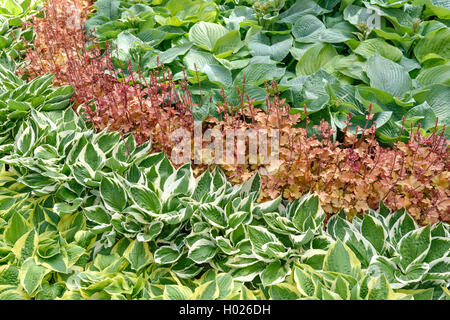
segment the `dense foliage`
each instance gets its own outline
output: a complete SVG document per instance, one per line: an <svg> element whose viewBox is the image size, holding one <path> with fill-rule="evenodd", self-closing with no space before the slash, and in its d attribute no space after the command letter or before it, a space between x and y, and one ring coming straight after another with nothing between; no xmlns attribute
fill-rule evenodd
<svg viewBox="0 0 450 320"><path fill-rule="evenodd" d="M90 2L79 0L50 0L41 11L41 1L0 0L0 187L0 299L318 299L323 300L450 299L449 163L449 150L445 126L448 122L449 54L448 22L450 10L443 1L288 1L139 1L97 0L95 14L87 21ZM173 146L168 134L180 127L192 133L194 120L202 120L202 130L280 129L280 162L268 165L173 165L168 156ZM375 11L381 24L376 26L360 23ZM261 167L273 174L259 175ZM86 22L89 35L80 27ZM395 142L383 147L380 142Z"/></svg>

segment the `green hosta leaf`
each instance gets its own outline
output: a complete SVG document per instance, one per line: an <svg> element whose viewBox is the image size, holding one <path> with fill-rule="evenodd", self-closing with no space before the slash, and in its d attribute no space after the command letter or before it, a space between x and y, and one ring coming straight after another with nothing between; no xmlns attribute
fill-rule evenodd
<svg viewBox="0 0 450 320"><path fill-rule="evenodd" d="M450 59L450 28L442 28L429 33L418 42L414 49L414 53L419 62L422 63L430 59Z"/></svg>
<svg viewBox="0 0 450 320"><path fill-rule="evenodd" d="M88 220L95 222L99 224L109 224L111 219L111 217L105 209L101 206L91 206L93 207L88 207L83 210L85 215Z"/></svg>
<svg viewBox="0 0 450 320"><path fill-rule="evenodd" d="M205 263L212 259L215 255L217 251L217 248L213 242L209 240L205 239L201 239L197 241L189 248L188 258L199 264Z"/></svg>
<svg viewBox="0 0 450 320"><path fill-rule="evenodd" d="M310 275L306 270L295 267L294 272L294 278L298 291L303 295L301 296L309 297L313 297L315 293L316 289L316 286Z"/></svg>
<svg viewBox="0 0 450 320"><path fill-rule="evenodd" d="M100 195L107 209L115 211L120 212L126 208L127 202L127 198L126 193L122 185L115 179L104 177L101 182L100 187Z"/></svg>
<svg viewBox="0 0 450 320"><path fill-rule="evenodd" d="M20 282L22 286L29 295L32 295L41 284L44 277L49 271L45 268L41 266L37 265L33 258L28 258L23 264L20 270L19 275Z"/></svg>
<svg viewBox="0 0 450 320"><path fill-rule="evenodd" d="M136 241L133 240L125 251L124 256L130 263L132 269L138 272L143 268L148 265L153 261L153 258L147 243Z"/></svg>
<svg viewBox="0 0 450 320"><path fill-rule="evenodd" d="M147 230L144 232L137 235L137 240L143 242L148 242L154 240L161 232L164 226L164 224L160 221L153 221L149 226Z"/></svg>
<svg viewBox="0 0 450 320"><path fill-rule="evenodd" d="M316 229L317 227L316 221L323 219L324 213L320 205L318 196L308 195L299 200L299 204L296 209L292 221L293 223L298 230L305 232L310 229Z"/></svg>
<svg viewBox="0 0 450 320"><path fill-rule="evenodd" d="M361 278L361 265L359 261L353 252L344 244L338 239L330 248L325 256L323 268L325 271L329 271L342 273L357 278Z"/></svg>
<svg viewBox="0 0 450 320"><path fill-rule="evenodd" d="M213 204L205 204L207 205L202 205L199 210L201 214L209 223L215 227L221 228L225 228L228 226L228 222L225 213L223 209Z"/></svg>
<svg viewBox="0 0 450 320"><path fill-rule="evenodd" d="M361 232L364 237L372 244L379 254L380 254L384 251L386 238L387 238L387 234L381 222L369 215L364 215L363 221L361 227Z"/></svg>
<svg viewBox="0 0 450 320"><path fill-rule="evenodd" d="M401 50L389 44L381 39L378 38L366 40L360 43L358 47L354 51L355 53L365 58L365 59L369 59L376 54L378 54L383 57L387 59L391 60L395 62L399 62L402 59L403 55Z"/></svg>
<svg viewBox="0 0 450 320"><path fill-rule="evenodd" d="M189 31L189 40L194 43L201 48L208 51L212 51L219 39L227 34L228 30L224 27L220 25L212 23L202 21L195 24Z"/></svg>
<svg viewBox="0 0 450 320"><path fill-rule="evenodd" d="M155 192L154 192L148 188L141 186L137 187L130 187L130 194L132 198L136 205L144 210L155 213L160 213L161 209L161 204L159 199Z"/></svg>
<svg viewBox="0 0 450 320"><path fill-rule="evenodd" d="M286 267L279 261L275 261L275 262L270 263L267 267L260 275L262 283L264 286L268 286L277 284L283 282L288 274L288 271Z"/></svg>
<svg viewBox="0 0 450 320"><path fill-rule="evenodd" d="M429 226L416 230L411 231L404 236L400 241L398 245L399 247L399 252L401 256L400 265L404 270L412 263L417 263L423 261L427 255L431 245L431 237L430 226Z"/></svg>
<svg viewBox="0 0 450 320"><path fill-rule="evenodd" d="M33 146L35 142L35 134L31 126L32 125L27 125L24 129L18 136L15 140L14 147L16 151L20 155L26 156Z"/></svg>
<svg viewBox="0 0 450 320"><path fill-rule="evenodd" d="M450 240L449 238L439 237L433 237L431 241L431 244L428 252L426 256L424 261L430 263L435 260L440 259L444 257L449 256L450 252Z"/></svg>
<svg viewBox="0 0 450 320"><path fill-rule="evenodd" d="M212 49L212 51L217 58L225 58L229 56L241 47L241 40L240 31L234 30L217 39Z"/></svg>
<svg viewBox="0 0 450 320"><path fill-rule="evenodd" d="M305 52L299 60L296 68L296 72L297 76L307 75L311 75L320 70L320 68L329 62L333 57L337 55L336 49L330 44L318 43Z"/></svg>
<svg viewBox="0 0 450 320"><path fill-rule="evenodd" d="M155 252L154 259L156 264L171 264L175 262L181 257L181 253L179 251L176 247L159 247Z"/></svg>
<svg viewBox="0 0 450 320"><path fill-rule="evenodd" d="M367 76L369 77L371 86L378 89L383 90L390 93L394 96L402 97L406 93L411 90L411 80L407 71L400 65L390 60L384 58L377 54L376 54L368 60L366 67Z"/></svg>

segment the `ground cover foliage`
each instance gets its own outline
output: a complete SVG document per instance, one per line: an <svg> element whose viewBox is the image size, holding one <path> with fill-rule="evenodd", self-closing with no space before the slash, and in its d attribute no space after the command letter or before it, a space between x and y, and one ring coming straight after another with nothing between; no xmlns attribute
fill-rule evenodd
<svg viewBox="0 0 450 320"><path fill-rule="evenodd" d="M0 299L450 299L450 231L448 221L448 149L444 131L438 123L427 133L407 127L405 119L399 128L410 138L396 143L392 149L381 147L376 139L376 126L369 122L377 115L377 103L368 104L361 135L352 134L348 117L343 128L344 139L336 142L332 126L322 121L312 137L307 128L294 128L303 115L290 112L295 106L290 106L275 91L283 91L282 84L272 83L268 91L275 93L265 101L265 112L252 97L237 103L243 112L237 113L223 99L221 117L215 120L197 112L204 106L186 89L182 108L172 108L182 127L199 116L210 127L275 127L285 132L285 164L277 180L287 188L304 184L308 187L291 190L295 197L276 192L270 196L264 195L275 182L249 169L230 175L236 168L192 168L190 164L173 166L164 152L156 153L151 139L137 140L134 131L92 125L93 119L83 112L83 103L97 103L104 96L92 87L92 74L108 83L123 101L124 118L128 114L128 94L138 95L146 87L133 84L142 75L132 73L134 61L119 72L107 75L93 72L81 80L66 70L76 70L75 63L97 71L112 67L108 58L96 70L91 61L103 59L101 47L69 53L56 50L61 59L58 63L40 64L47 67L32 69L20 59L34 36L29 34L29 44L19 41L15 52L8 47L1 49L0 90L0 118L7 128L0 133ZM378 180L387 186L382 195L352 199L345 205L311 187L313 183L324 186L336 185L338 190L366 188ZM183 90L188 84L172 82L160 75L143 75L141 79L154 79L145 95L150 106L161 100L161 92L171 94L173 89ZM27 20L38 3L6 1L1 17ZM162 14L155 20L171 26L165 32L177 37L176 29L199 22L195 15L180 13L176 18ZM448 13L440 3L428 1L422 17L441 23ZM214 42L194 45L224 60L231 56ZM278 16L276 11L257 15L256 21L269 30ZM206 4L195 11L207 22L221 4ZM335 2L311 2L312 9L321 4L325 14L339 4ZM390 4L372 0L386 10L404 6L407 1ZM166 151L163 139L152 133L149 137L156 137L156 150ZM29 30L27 25L20 29L17 21L8 25L9 30ZM305 153L293 162L287 150ZM162 102L153 109L155 113L171 108ZM155 127L173 118L153 119ZM166 4L154 2L153 7L163 12ZM432 54L427 58L439 64L442 58ZM409 213L402 198L414 203ZM337 36L332 28L320 37ZM282 15L284 2L274 2ZM43 74L44 68L51 68L55 76ZM88 8L86 2L73 2L77 7ZM207 92L214 92L202 85L205 102ZM136 109L143 100L133 97ZM239 173L246 175L245 182L237 180ZM161 30L151 27L152 37ZM55 56L51 51L47 57L50 62ZM191 76L205 76L198 70ZM42 49L42 42L37 41L35 46ZM357 203L362 208L351 211ZM196 82L187 75L187 82ZM397 21L396 28L405 27ZM242 116L252 119L248 124ZM363 210L365 215L354 215Z"/></svg>

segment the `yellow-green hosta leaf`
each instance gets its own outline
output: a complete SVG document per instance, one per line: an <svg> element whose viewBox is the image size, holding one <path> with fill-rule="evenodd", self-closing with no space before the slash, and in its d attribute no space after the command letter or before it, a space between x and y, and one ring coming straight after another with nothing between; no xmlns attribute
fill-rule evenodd
<svg viewBox="0 0 450 320"><path fill-rule="evenodd" d="M279 283L281 284L274 285L270 287L269 292L269 296L270 296L272 300L297 300L301 298L301 294L300 293L297 289L295 285L287 283Z"/></svg>
<svg viewBox="0 0 450 320"><path fill-rule="evenodd" d="M429 33L418 42L414 49L414 53L419 62L423 63L429 59L433 59L437 58L444 59L450 59L450 29L444 27Z"/></svg>
<svg viewBox="0 0 450 320"><path fill-rule="evenodd" d="M0 288L3 286L15 286L19 284L19 271L16 267L8 265L3 265L1 266L0 267ZM0 291L1 293L1 288Z"/></svg>
<svg viewBox="0 0 450 320"><path fill-rule="evenodd" d="M338 239L330 248L327 253L324 260L323 270L341 273L351 276L358 279L362 276L361 268L361 264L353 252L343 243Z"/></svg>
<svg viewBox="0 0 450 320"><path fill-rule="evenodd" d="M396 299L393 295L394 293L384 275L381 275L381 276L373 278L367 283L368 291L368 293L366 299L369 300L385 300Z"/></svg>
<svg viewBox="0 0 450 320"><path fill-rule="evenodd" d="M35 260L31 257L26 260L22 265L19 274L20 283L25 290L29 295L32 295L40 285L45 275L50 271L44 267L36 264Z"/></svg>
<svg viewBox="0 0 450 320"><path fill-rule="evenodd" d="M38 243L38 236L35 230L33 229L28 232L22 236L19 240L17 240L12 249L12 251L15 255L20 261L24 261L33 255L37 247Z"/></svg>
<svg viewBox="0 0 450 320"><path fill-rule="evenodd" d="M299 267L295 267L294 270L294 278L296 286L301 295L307 297L313 297L316 290L316 286L311 277L304 269L300 269Z"/></svg>
<svg viewBox="0 0 450 320"><path fill-rule="evenodd" d="M166 300L189 300L193 293L192 290L185 286L179 285L165 285L164 288L163 299Z"/></svg>
<svg viewBox="0 0 450 320"><path fill-rule="evenodd" d="M4 240L9 244L13 245L26 233L31 229L27 220L17 211L15 211L9 220L8 224L4 231Z"/></svg>
<svg viewBox="0 0 450 320"><path fill-rule="evenodd" d="M125 258L130 262L132 269L138 272L143 268L148 265L153 261L153 257L151 252L147 243L137 241L133 240L125 251L124 254Z"/></svg>

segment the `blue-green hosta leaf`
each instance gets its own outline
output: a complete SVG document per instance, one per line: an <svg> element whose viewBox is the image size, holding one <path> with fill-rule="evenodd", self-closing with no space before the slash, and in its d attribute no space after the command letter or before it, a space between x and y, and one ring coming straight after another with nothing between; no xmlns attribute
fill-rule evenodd
<svg viewBox="0 0 450 320"><path fill-rule="evenodd" d="M450 86L450 62L429 68L422 69L418 75L416 79L425 86L436 84L440 84Z"/></svg>
<svg viewBox="0 0 450 320"><path fill-rule="evenodd" d="M185 56L183 59L183 62L187 69L193 71L197 70L200 71L206 66L204 65L210 64L215 65L220 64L216 58L211 53L199 50L192 48Z"/></svg>
<svg viewBox="0 0 450 320"><path fill-rule="evenodd" d="M194 43L201 48L208 51L213 51L214 46L215 46L219 39L228 33L228 30L224 27L218 24L216 24L202 21L195 24L189 31L189 40Z"/></svg>
<svg viewBox="0 0 450 320"><path fill-rule="evenodd" d="M321 31L325 30L326 28L322 21L315 16L309 14L303 16L295 22L295 23L292 27L292 32L297 41L302 42L316 42L317 39Z"/></svg>
<svg viewBox="0 0 450 320"><path fill-rule="evenodd" d="M439 119L440 123L450 124L450 110L448 107L448 101L450 101L450 87L444 85L436 84L428 87L422 92L413 97L420 103L428 102L428 104Z"/></svg>
<svg viewBox="0 0 450 320"><path fill-rule="evenodd" d="M19 272L19 276L20 282L22 286L29 295L32 295L41 284L44 277L50 270L46 269L46 268L36 264L34 258L30 257L23 264Z"/></svg>
<svg viewBox="0 0 450 320"><path fill-rule="evenodd" d="M209 64L205 64L202 70L202 72L206 74L211 82L215 83L223 87L227 88L231 87L233 82L232 79L232 75L230 70L220 65Z"/></svg>
<svg viewBox="0 0 450 320"><path fill-rule="evenodd" d="M411 80L406 70L400 65L375 53L368 61L366 67L367 76L369 77L371 86L373 87L390 93L394 96L402 97L411 90Z"/></svg>
<svg viewBox="0 0 450 320"><path fill-rule="evenodd" d="M335 244L332 245L325 256L323 268L325 271L329 271L342 273L353 277L357 279L361 277L361 266L360 262L352 251L343 243L338 239Z"/></svg>
<svg viewBox="0 0 450 320"><path fill-rule="evenodd" d="M123 186L115 179L104 177L101 182L100 187L100 195L107 209L118 212L124 210L127 204L127 198L126 193Z"/></svg>
<svg viewBox="0 0 450 320"><path fill-rule="evenodd" d="M279 23L288 23L293 24L301 17L308 14L315 15L319 15L325 13L329 11L319 6L315 1L309 0L297 0L293 5L279 15Z"/></svg>
<svg viewBox="0 0 450 320"><path fill-rule="evenodd" d="M431 245L431 237L430 226L428 226L423 228L411 231L405 235L403 237L398 244L400 257L400 265L404 271L411 264L415 264L419 263L423 261L427 255Z"/></svg>
<svg viewBox="0 0 450 320"><path fill-rule="evenodd" d="M147 243L132 240L124 253L124 257L130 262L132 269L138 272L143 268L148 265L153 261L153 257L149 247Z"/></svg>
<svg viewBox="0 0 450 320"><path fill-rule="evenodd" d="M138 38L127 31L123 31L118 35L116 40L114 41L114 45L116 45L118 50L117 51L117 58L122 61L128 61L130 58L130 53L131 49L135 47L137 44L141 44L144 42Z"/></svg>
<svg viewBox="0 0 450 320"><path fill-rule="evenodd" d="M242 85L244 77L245 75L246 80L246 84L250 84L259 85L264 83L264 81L269 81L279 79L285 74L285 68L278 68L276 65L263 63L256 63L249 65L240 72L239 73L234 80L234 86Z"/></svg>
<svg viewBox="0 0 450 320"><path fill-rule="evenodd" d="M264 271L262 271L260 275L263 286L268 286L278 284L284 281L286 277L289 273L289 269L283 264L279 261L274 261L268 265Z"/></svg>
<svg viewBox="0 0 450 320"><path fill-rule="evenodd" d="M159 58L159 64L163 63L166 65L173 62L175 60L180 56L184 55L190 50L193 45L193 43L192 42L188 42L178 46L174 47L167 49L167 50L157 54L152 55L145 63L145 67L150 68L150 69L158 67L158 56Z"/></svg>
<svg viewBox="0 0 450 320"><path fill-rule="evenodd" d="M248 47L251 51L252 56L267 56L276 61L282 61L289 53L293 43L292 37L288 35L275 35L271 38L259 32L249 38L248 43Z"/></svg>
<svg viewBox="0 0 450 320"><path fill-rule="evenodd" d="M197 241L189 248L188 258L199 264L205 263L212 259L216 254L217 250L217 248L213 242L209 240L205 239L201 239Z"/></svg>

